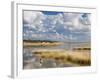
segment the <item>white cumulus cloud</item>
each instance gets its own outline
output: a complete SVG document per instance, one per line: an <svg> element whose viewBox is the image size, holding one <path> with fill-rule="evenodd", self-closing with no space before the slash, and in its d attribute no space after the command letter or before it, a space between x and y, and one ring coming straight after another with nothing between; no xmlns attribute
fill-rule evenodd
<svg viewBox="0 0 100 80"><path fill-rule="evenodd" d="M63 35L64 31L60 32L62 28L64 28L67 34L68 29L69 30L71 31L69 32L74 31L73 34L76 32L78 32L80 30L81 32L85 32L83 31L87 30L87 32L83 34L90 34L90 26L91 28L90 21L90 14L85 15L84 13L67 13L67 12L56 14L58 15L46 15L44 14L40 11L24 11L24 18L23 16L24 21L25 21L28 23L23 25L26 26L30 29L30 28L34 29L33 33L32 30L27 32L27 29L25 33L24 32L24 37L34 38L38 39L42 38L43 39L47 38L45 39L51 39L49 38L56 40L56 39L60 39L62 40L70 38L67 36L69 35L64 35L64 33ZM76 37L71 38L74 40L75 39L76 41L77 37ZM40 34L42 33L49 33L47 34ZM51 31L52 33L49 32ZM60 30L57 30L58 29Z"/></svg>

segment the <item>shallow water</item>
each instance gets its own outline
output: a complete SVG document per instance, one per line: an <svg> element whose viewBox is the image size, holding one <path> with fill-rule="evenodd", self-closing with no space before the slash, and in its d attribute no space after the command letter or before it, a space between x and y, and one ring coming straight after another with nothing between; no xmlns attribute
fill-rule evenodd
<svg viewBox="0 0 100 80"><path fill-rule="evenodd" d="M78 47L86 46L87 44L90 45L90 43L64 43L63 45L55 46L39 46L35 47L37 46L29 47L24 47L23 50L23 68L26 69L42 68L46 68L59 67L63 67L61 66L65 67L63 66L67 67L65 66L70 67L72 67L72 65L58 63L54 63L56 62L52 59L46 59L42 60L42 64L40 58L35 55L34 55L33 51L36 49L37 50L43 49L52 50L60 49L58 50L62 49L60 50L70 50L70 52L73 48Z"/></svg>

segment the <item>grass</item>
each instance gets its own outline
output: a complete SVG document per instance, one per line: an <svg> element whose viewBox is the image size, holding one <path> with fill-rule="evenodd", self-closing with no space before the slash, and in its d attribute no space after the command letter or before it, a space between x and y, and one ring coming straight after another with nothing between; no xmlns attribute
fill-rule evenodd
<svg viewBox="0 0 100 80"><path fill-rule="evenodd" d="M91 64L91 54L90 53L91 49L89 44L85 44L81 47L76 47L72 49L74 50L70 51L61 49L58 50L58 49L53 50L49 49L51 50L47 49L41 49L37 48L37 49L32 51L34 55L35 55L41 59L41 60L46 59L44 60L49 59L51 59L55 61L55 63L64 64L70 65L73 66L90 66ZM32 46L36 47L40 46L39 47L45 46L46 48L46 46L50 47L55 46L63 45L63 42L51 41L31 41L29 40L25 41L25 39L23 42L23 46L26 47L34 47Z"/></svg>
<svg viewBox="0 0 100 80"><path fill-rule="evenodd" d="M39 46L56 46L64 44L61 42L23 42L23 46L25 47L29 47L36 46L34 47Z"/></svg>
<svg viewBox="0 0 100 80"><path fill-rule="evenodd" d="M66 64L64 63L69 63L73 65L74 66L84 66L91 65L91 60L89 52L85 51L87 52L79 51L72 51L58 50L54 51L50 50L52 51L46 50L39 50L38 52L38 50L33 53L42 59L53 59L57 62L60 62Z"/></svg>

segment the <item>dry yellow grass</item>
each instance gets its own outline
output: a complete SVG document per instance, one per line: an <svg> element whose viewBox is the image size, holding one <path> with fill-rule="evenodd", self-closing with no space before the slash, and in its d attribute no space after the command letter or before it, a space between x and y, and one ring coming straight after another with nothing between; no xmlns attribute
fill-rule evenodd
<svg viewBox="0 0 100 80"><path fill-rule="evenodd" d="M47 42L39 42L37 43L33 42L23 42L23 46L56 46L64 44L61 42L55 42L51 43Z"/></svg>
<svg viewBox="0 0 100 80"><path fill-rule="evenodd" d="M69 63L75 65L73 64L81 66L82 65L83 66L92 64L91 63L91 56L89 51L73 51L59 50L38 50L34 51L34 53L35 54L41 58L54 59L56 61L58 61L62 63Z"/></svg>

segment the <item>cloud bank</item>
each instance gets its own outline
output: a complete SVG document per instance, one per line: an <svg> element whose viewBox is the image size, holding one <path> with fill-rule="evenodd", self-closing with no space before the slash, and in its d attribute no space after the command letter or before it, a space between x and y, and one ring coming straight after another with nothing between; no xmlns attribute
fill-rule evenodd
<svg viewBox="0 0 100 80"><path fill-rule="evenodd" d="M87 13L75 13L59 12L55 14L52 12L48 12L45 14L44 12L40 11L24 11L23 24L23 37L24 39L37 40L48 40L65 41L89 41L91 36L90 37L91 29L90 31L91 23L90 18L91 14Z"/></svg>

